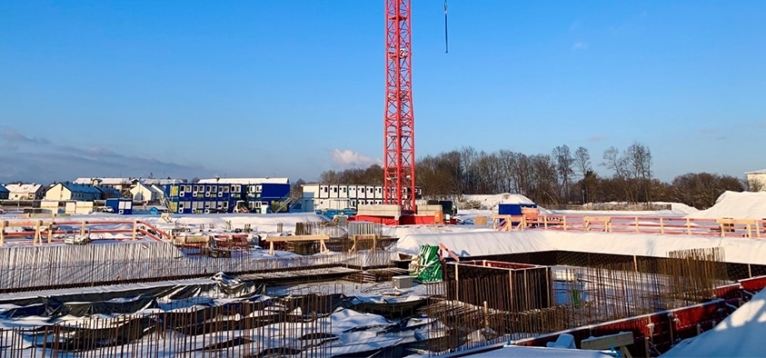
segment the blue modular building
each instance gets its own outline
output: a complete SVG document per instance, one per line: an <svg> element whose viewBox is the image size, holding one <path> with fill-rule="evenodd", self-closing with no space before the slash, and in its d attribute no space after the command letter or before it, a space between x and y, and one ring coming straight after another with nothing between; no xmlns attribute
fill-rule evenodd
<svg viewBox="0 0 766 358"><path fill-rule="evenodd" d="M106 199L106 204L105 202L105 206L111 208L113 213L124 215L131 215L133 207L133 200L131 199L114 198Z"/></svg>
<svg viewBox="0 0 766 358"><path fill-rule="evenodd" d="M537 204L521 203L502 203L498 205L498 214L502 215L521 216L523 212L522 209L525 208L538 208ZM518 221L511 224L514 226L518 226Z"/></svg>
<svg viewBox="0 0 766 358"><path fill-rule="evenodd" d="M0 200L7 200L9 199L10 191L2 185L0 183Z"/></svg>
<svg viewBox="0 0 766 358"><path fill-rule="evenodd" d="M226 213L237 212L268 213L271 202L282 202L290 197L290 183L247 183L227 182L223 179L213 183L206 182L174 184L165 185L164 191L168 207L168 212L189 214L196 213Z"/></svg>

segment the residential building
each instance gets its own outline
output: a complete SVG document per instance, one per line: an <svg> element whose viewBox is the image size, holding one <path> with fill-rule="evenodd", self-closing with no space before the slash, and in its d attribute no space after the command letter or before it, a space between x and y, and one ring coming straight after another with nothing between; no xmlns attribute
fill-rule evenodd
<svg viewBox="0 0 766 358"><path fill-rule="evenodd" d="M139 202L156 202L162 199L164 195L163 191L154 185L147 185L139 181L130 191L131 195L134 201Z"/></svg>
<svg viewBox="0 0 766 358"><path fill-rule="evenodd" d="M32 184L6 184L5 186L9 193L9 200L41 200L45 193L45 188L40 184L30 183Z"/></svg>
<svg viewBox="0 0 766 358"><path fill-rule="evenodd" d="M45 195L45 200L56 201L88 201L101 200L103 192L93 185L76 184L68 182L63 183L57 183L51 186L47 191Z"/></svg>
<svg viewBox="0 0 766 358"><path fill-rule="evenodd" d="M126 190L125 191L121 191L118 189L113 187L105 186L95 186L95 188L101 192L101 195L100 200L103 200L115 198L121 198L123 197L122 192L126 192L130 193Z"/></svg>
<svg viewBox="0 0 766 358"><path fill-rule="evenodd" d="M335 209L356 208L360 205L378 205L382 204L384 199L383 190L383 186L361 185L344 185L312 184L305 184L301 187L303 192L302 199L302 207L304 211L311 211L329 209ZM416 199L422 199L422 192L419 186L416 189ZM404 191L404 198L408 197L410 191Z"/></svg>
<svg viewBox="0 0 766 358"><path fill-rule="evenodd" d="M277 178L266 177L262 178L220 178L202 179L197 182L200 184L215 184L219 183L224 184L238 184L242 185L255 184L289 184L289 178Z"/></svg>
<svg viewBox="0 0 766 358"><path fill-rule="evenodd" d="M746 176L749 190L754 191L766 191L766 169L756 171L748 172L747 171Z"/></svg>
<svg viewBox="0 0 766 358"><path fill-rule="evenodd" d="M6 200L9 198L10 192L9 190L2 185L0 185L0 200Z"/></svg>
<svg viewBox="0 0 766 358"><path fill-rule="evenodd" d="M118 190L121 192L129 190L133 185L140 180L133 178L77 178L72 184L87 185L102 187L110 187Z"/></svg>
<svg viewBox="0 0 766 358"><path fill-rule="evenodd" d="M174 184L178 184L187 183L186 179L159 178L158 178L144 178L139 181L148 186L156 186L160 188L164 187L165 185Z"/></svg>

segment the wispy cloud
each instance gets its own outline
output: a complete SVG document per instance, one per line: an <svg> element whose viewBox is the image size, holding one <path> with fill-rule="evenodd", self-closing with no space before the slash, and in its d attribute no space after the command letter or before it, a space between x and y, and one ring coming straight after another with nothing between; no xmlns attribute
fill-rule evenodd
<svg viewBox="0 0 766 358"><path fill-rule="evenodd" d="M588 141L593 143L602 141L607 139L605 136L598 134L592 136L587 139Z"/></svg>
<svg viewBox="0 0 766 358"><path fill-rule="evenodd" d="M380 159L369 157L354 151L346 149L347 150L333 149L331 152L332 161L337 165L343 168L365 168L377 163L379 165L383 163Z"/></svg>
<svg viewBox="0 0 766 358"><path fill-rule="evenodd" d="M645 9L644 11L632 16L624 21L618 25L608 27L612 31L618 32L626 30L633 26L637 24L647 17L648 13Z"/></svg>
<svg viewBox="0 0 766 358"><path fill-rule="evenodd" d="M582 41L577 41L572 45L572 49L575 50L584 50L588 48L588 44Z"/></svg>
<svg viewBox="0 0 766 358"><path fill-rule="evenodd" d="M201 165L188 165L162 161L152 158L144 158L130 154L118 153L110 149L97 146L83 148L55 143L47 139L31 137L15 130L7 129L0 129L0 162L0 181L31 181L47 183L55 181L72 180L77 177L92 176L144 176L152 173L164 176L187 177L206 175L208 171Z"/></svg>
<svg viewBox="0 0 766 358"><path fill-rule="evenodd" d="M571 25L569 29L570 31L574 31L578 29L582 26L580 20L575 20Z"/></svg>

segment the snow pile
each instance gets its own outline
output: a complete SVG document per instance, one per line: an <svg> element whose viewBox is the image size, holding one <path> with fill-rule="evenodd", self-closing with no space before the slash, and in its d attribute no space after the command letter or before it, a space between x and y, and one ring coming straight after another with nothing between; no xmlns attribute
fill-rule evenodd
<svg viewBox="0 0 766 358"><path fill-rule="evenodd" d="M497 212L489 210L469 209L459 210L455 218L458 219L460 224L470 225L474 225L476 218L482 216L487 218L487 224L491 226L491 216L497 214Z"/></svg>
<svg viewBox="0 0 766 358"><path fill-rule="evenodd" d="M462 257L473 256L481 256L525 252L550 251L557 249L546 242L543 237L538 237L531 235L520 235L520 232L500 232L488 230L483 231L435 233L415 233L402 236L395 245L395 251L406 254L415 255L419 254L422 245L430 245L435 246L443 244L457 255Z"/></svg>
<svg viewBox="0 0 766 358"><path fill-rule="evenodd" d="M504 194L486 195L463 195L461 202L461 204L466 204L470 202L478 202L480 205L480 209L485 210L491 210L496 212L499 204L535 204L533 201L521 194L517 194L503 193Z"/></svg>
<svg viewBox="0 0 766 358"><path fill-rule="evenodd" d="M671 207L670 211L674 213L685 214L693 214L699 212L699 209L692 207L682 203L668 202L654 202L654 204L665 205L670 205Z"/></svg>
<svg viewBox="0 0 766 358"><path fill-rule="evenodd" d="M280 213L278 214L200 214L178 215L171 215L169 224L158 216L132 216L131 219L142 220L161 228L177 224L181 225L206 226L214 225L217 228L225 228L228 221L232 229L237 228L242 229L248 223L255 232L277 232L278 224L282 224L284 231L293 231L297 222L324 222L328 219L314 213Z"/></svg>
<svg viewBox="0 0 766 358"><path fill-rule="evenodd" d="M682 341L666 353L661 357L753 357L766 355L763 344L763 340L766 335L766 290L762 290L749 301L724 320L713 329L693 338Z"/></svg>
<svg viewBox="0 0 766 358"><path fill-rule="evenodd" d="M434 234L459 233L470 233L479 231L490 232L494 232L496 231L489 228L478 229L470 226L442 225L432 225L428 226L424 225L403 225L401 226L384 226L382 229L382 234L385 235L398 238L403 238L409 235L416 234Z"/></svg>
<svg viewBox="0 0 766 358"><path fill-rule="evenodd" d="M762 219L766 218L766 192L741 192L725 191L717 200L715 205L711 208L694 213L689 214L688 217L695 218L724 218L747 219Z"/></svg>

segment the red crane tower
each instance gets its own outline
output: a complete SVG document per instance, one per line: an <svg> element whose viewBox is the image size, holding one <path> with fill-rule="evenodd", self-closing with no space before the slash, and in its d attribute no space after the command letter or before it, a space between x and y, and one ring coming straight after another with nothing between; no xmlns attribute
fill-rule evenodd
<svg viewBox="0 0 766 358"><path fill-rule="evenodd" d="M416 212L415 146L413 102L412 97L411 50L411 0L386 0L386 100L384 120L384 182L383 186L384 204L395 204L400 206L403 212Z"/></svg>

